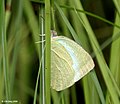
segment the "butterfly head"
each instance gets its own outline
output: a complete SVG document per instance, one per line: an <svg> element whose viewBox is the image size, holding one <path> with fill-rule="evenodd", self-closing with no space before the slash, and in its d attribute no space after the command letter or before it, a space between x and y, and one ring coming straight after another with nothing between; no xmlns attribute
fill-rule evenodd
<svg viewBox="0 0 120 104"><path fill-rule="evenodd" d="M57 36L57 32L55 30L51 30L51 37L53 37Z"/></svg>

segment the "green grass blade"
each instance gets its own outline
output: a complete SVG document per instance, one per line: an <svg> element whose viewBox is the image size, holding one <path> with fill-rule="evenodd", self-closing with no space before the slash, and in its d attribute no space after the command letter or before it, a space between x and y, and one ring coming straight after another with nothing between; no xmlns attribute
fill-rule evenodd
<svg viewBox="0 0 120 104"><path fill-rule="evenodd" d="M77 104L77 98L76 89L75 85L73 86L72 86L70 90L71 90L71 95L72 97L71 96L72 102L72 104Z"/></svg>
<svg viewBox="0 0 120 104"><path fill-rule="evenodd" d="M21 30L20 26L21 27L22 13L22 2L20 1L21 2L17 2L16 6L15 10L16 8L15 12L17 10L16 14L12 19L13 23L12 26L15 26L14 29L12 28L14 30L10 30L13 32L11 33L16 35L14 35L15 39L15 43L13 49L13 55L12 62L10 68L11 71L10 76L10 90L12 95L13 93L15 79L15 75L17 62L19 51L19 47L20 49L19 44L21 39L21 35L23 35L19 32L21 32L20 28Z"/></svg>
<svg viewBox="0 0 120 104"><path fill-rule="evenodd" d="M118 28L120 28L120 25L114 23L104 18L94 14L81 9L77 9L75 6L73 7L66 5L60 5L60 7L71 10L77 10L75 11L80 12L92 17L93 17L102 21L109 24L114 26Z"/></svg>
<svg viewBox="0 0 120 104"><path fill-rule="evenodd" d="M31 2L30 4L29 0L23 0L23 10L25 13L25 15L28 21L27 21L30 29L31 29L32 34L34 42L34 43L38 41L39 41L39 37L38 39L39 33L38 22L32 7ZM37 51L39 54L39 45L36 45Z"/></svg>
<svg viewBox="0 0 120 104"><path fill-rule="evenodd" d="M120 67L119 62L120 64L120 55L119 54L120 48L119 43L120 45L120 38L116 39L118 40L113 41L111 47L110 62L110 66L111 72L114 77L116 82L114 83L118 83L117 84L120 89L120 83L119 78L120 70L119 72ZM118 14L117 12L116 17L115 23L119 25L120 21L120 19ZM113 39L116 35L116 33L120 32L119 29L118 30L115 26L113 34ZM108 92L107 94L107 98L106 103L109 104L110 98L110 96ZM119 95L120 97L120 94Z"/></svg>
<svg viewBox="0 0 120 104"><path fill-rule="evenodd" d="M111 50L110 61L110 68L113 75L117 83L117 84L119 87L120 89L120 83L119 79L120 69L119 71L120 67L120 64L119 66L120 60L120 55L119 54L120 48L119 43L120 45L120 36L118 39L112 42ZM120 33L119 29L115 28L114 27L113 38L117 35L115 34L119 32ZM120 23L120 19L117 13L116 15L116 21L115 22L119 24Z"/></svg>
<svg viewBox="0 0 120 104"><path fill-rule="evenodd" d="M56 25L56 27L58 34L59 35L68 36L66 37L72 38L72 37L65 23L59 15L59 13L57 12L55 12L55 17L57 17L57 19L55 19L55 22L60 25ZM64 4L69 1L65 0L62 0L60 1L58 0L57 3L59 3L59 2L63 4ZM67 10L63 10L66 17L68 17L69 14ZM61 32L60 27L62 27L62 35ZM59 20L59 21L58 22L58 20ZM59 32L60 32L60 33L59 34Z"/></svg>
<svg viewBox="0 0 120 104"><path fill-rule="evenodd" d="M45 35L46 44L45 57L45 93L46 99L45 97L46 103L47 104L51 104L50 89L50 83L51 79L50 81L51 77L51 36L50 31L51 27L50 29L51 25L50 20L51 22L50 9L51 9L50 6L50 0L45 0L45 33L46 37Z"/></svg>
<svg viewBox="0 0 120 104"><path fill-rule="evenodd" d="M40 83L40 92L39 90L40 94L40 99L39 104L44 104L45 102L45 50L44 52L45 43L43 42L41 43L40 44L40 54L39 52L40 56L39 54L39 59L42 59L42 63L39 63L42 65L41 68ZM44 37L43 34L44 36L45 30L44 32L45 28L45 25L44 27L45 22L44 17L45 19L44 14L45 10L45 6L42 4L40 4L39 9L39 23L40 33L42 36L40 36L40 40L43 41L44 41Z"/></svg>
<svg viewBox="0 0 120 104"><path fill-rule="evenodd" d="M89 84L88 81L89 83L88 78L88 76L86 76L83 80L83 86L84 94L85 104L91 104L91 99L90 95L91 95Z"/></svg>
<svg viewBox="0 0 120 104"><path fill-rule="evenodd" d="M8 62L7 64L8 60L7 57L8 59L7 55L8 57L7 52L7 44L6 37L5 22L5 11L4 0L1 0L0 3L0 33L2 36L1 40L2 42L2 46L3 60L3 67L4 73L5 87L6 96L6 100L9 100L10 98L10 94L9 79L9 75L8 72L9 74L8 69Z"/></svg>
<svg viewBox="0 0 120 104"><path fill-rule="evenodd" d="M38 73L36 83L35 89L34 96L33 104L36 104L37 96L38 83L40 78L41 68L41 64L38 71Z"/></svg>
<svg viewBox="0 0 120 104"><path fill-rule="evenodd" d="M51 89L51 93L53 104L61 104L60 101L60 99L59 92L56 91Z"/></svg>
<svg viewBox="0 0 120 104"><path fill-rule="evenodd" d="M42 55L40 60L40 64L37 76L36 84L35 89L34 97L33 104L36 104L37 97L38 83L41 76L43 77L44 76L40 74L44 74L42 72L43 68L41 71L42 66L42 62L44 57L44 55L43 55ZM39 98L43 101L39 101L43 104L47 101L45 99L46 95L45 97L44 92L40 92L40 95L43 97ZM41 85L41 88L39 89L44 90L45 85L44 87L44 85ZM43 54L44 54L45 50L45 46L43 49ZM42 77L41 81L44 80ZM41 83L43 84L45 82ZM42 87L43 87L43 88L42 89Z"/></svg>
<svg viewBox="0 0 120 104"><path fill-rule="evenodd" d="M1 82L0 91L0 101L2 101L4 97L3 90L4 92L4 79L3 72L2 68L3 70L2 65L2 60L0 60L0 84Z"/></svg>
<svg viewBox="0 0 120 104"><path fill-rule="evenodd" d="M119 7L120 5L120 1L117 0L113 0L113 2L117 10L119 16L120 18L120 7Z"/></svg>
<svg viewBox="0 0 120 104"><path fill-rule="evenodd" d="M100 98L102 104L105 104L105 100L103 92L99 82L96 75L95 71L94 71L91 73L90 74L93 80L94 84L95 85Z"/></svg>
<svg viewBox="0 0 120 104"><path fill-rule="evenodd" d="M62 17L63 19L64 17L63 21L64 19L65 24L67 24L68 28L71 33L73 37L76 41L77 42L81 44L77 35L73 28L70 24L66 17L62 11L61 9L55 1L55 5L60 13Z"/></svg>
<svg viewBox="0 0 120 104"><path fill-rule="evenodd" d="M62 91L64 96L63 97L65 104L70 104L70 97L69 93L70 93L69 89L66 89Z"/></svg>

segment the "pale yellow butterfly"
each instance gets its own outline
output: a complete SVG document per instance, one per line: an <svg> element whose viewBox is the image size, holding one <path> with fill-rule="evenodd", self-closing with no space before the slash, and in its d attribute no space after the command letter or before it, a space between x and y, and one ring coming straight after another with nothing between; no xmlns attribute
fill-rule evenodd
<svg viewBox="0 0 120 104"><path fill-rule="evenodd" d="M52 37L51 44L51 87L57 91L60 91L65 89L73 85L73 84L84 76L94 68L94 63L91 57L82 47L72 40L66 37L62 36L54 36L56 37Z"/></svg>

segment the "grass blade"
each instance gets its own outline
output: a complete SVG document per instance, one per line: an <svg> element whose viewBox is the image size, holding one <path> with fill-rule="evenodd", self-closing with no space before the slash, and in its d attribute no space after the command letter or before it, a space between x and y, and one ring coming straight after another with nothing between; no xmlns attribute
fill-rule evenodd
<svg viewBox="0 0 120 104"><path fill-rule="evenodd" d="M50 8L51 10L50 5L50 0L45 0L45 33L46 37L45 35L46 44L45 57L45 92L46 100L46 104L50 104L51 103L50 90L50 82L51 80L50 81L51 77L51 36L50 31L51 27L50 29L51 25L50 20L51 20L50 13Z"/></svg>
<svg viewBox="0 0 120 104"><path fill-rule="evenodd" d="M0 3L0 34L2 34L2 38L1 39L2 43L2 47L3 59L3 67L4 73L5 87L6 96L6 100L9 100L10 98L10 91L9 80L8 63L7 64L8 60L7 57L8 59L7 55L8 57L7 52L7 42L6 37L5 22L5 11L4 0L1 0Z"/></svg>

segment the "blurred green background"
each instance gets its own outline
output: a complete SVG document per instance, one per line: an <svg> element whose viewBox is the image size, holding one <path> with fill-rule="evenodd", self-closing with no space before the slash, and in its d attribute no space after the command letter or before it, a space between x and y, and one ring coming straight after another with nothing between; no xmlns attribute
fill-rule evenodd
<svg viewBox="0 0 120 104"><path fill-rule="evenodd" d="M119 55L120 49L120 1L118 0L50 0L52 1L46 0L0 0L0 49L0 103L5 103L5 101L12 101L16 100L18 104L56 104L120 104L120 53ZM50 79L42 78L45 75L40 74L39 69L44 70L40 68L40 64L42 53L41 54L42 47L41 42L39 44L35 42L42 41L40 35L43 33L50 34L50 29L57 31L58 35L62 35L72 39L82 46L86 51L90 53L95 63L95 68L88 74L83 78L68 89L60 92L55 91L50 88ZM45 38L48 43L45 47L50 50L50 42L49 36ZM47 91L45 86L42 85L44 81L48 84ZM46 63L50 63L50 59L45 59ZM48 70L45 76L48 76L48 78L50 74ZM44 53L50 56L50 51ZM39 73L41 78L39 79L38 77ZM38 85L36 84L38 79ZM44 89L45 91L45 96L44 93ZM37 90L34 89L37 88Z"/></svg>

